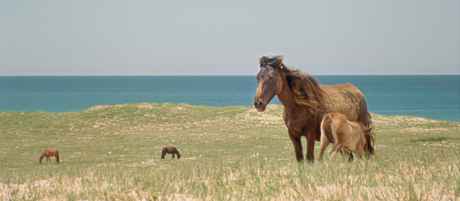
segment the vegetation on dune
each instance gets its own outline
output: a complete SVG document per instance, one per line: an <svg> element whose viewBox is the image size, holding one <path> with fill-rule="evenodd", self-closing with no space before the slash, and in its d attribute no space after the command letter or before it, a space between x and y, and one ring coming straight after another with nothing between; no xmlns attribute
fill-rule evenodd
<svg viewBox="0 0 460 201"><path fill-rule="evenodd" d="M57 113L32 112L28 113L12 112L0 113L0 200L457 200L460 193L460 123L434 120L415 117L373 115L376 137L376 156L369 160L360 160L350 163L340 157L333 161L327 158L321 162L297 164L282 118L282 108L276 105L268 108L266 112L259 113L252 109L243 107L210 107L179 104L128 104L130 105L97 106L81 112ZM40 165L37 160L42 150L48 147L58 148L61 156L61 163L57 165L54 161ZM176 145L180 150L183 157L179 160L167 159L161 160L161 148L166 145Z"/></svg>

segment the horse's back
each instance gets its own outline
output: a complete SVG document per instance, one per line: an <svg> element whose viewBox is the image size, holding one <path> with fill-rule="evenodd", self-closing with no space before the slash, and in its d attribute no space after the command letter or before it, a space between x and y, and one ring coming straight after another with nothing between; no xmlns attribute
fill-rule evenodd
<svg viewBox="0 0 460 201"><path fill-rule="evenodd" d="M164 151L168 153L171 153L178 152L177 148L173 146L166 146L163 148L163 152Z"/></svg>
<svg viewBox="0 0 460 201"><path fill-rule="evenodd" d="M349 82L344 84L328 85L320 85L324 93L326 112L336 112L344 114L349 120L354 121L359 121L367 125L370 124L370 119L369 114L367 110L367 104L364 95L359 88Z"/></svg>
<svg viewBox="0 0 460 201"><path fill-rule="evenodd" d="M54 155L58 154L58 150L54 148L48 148L44 150L43 153L44 154L48 156L56 156Z"/></svg>
<svg viewBox="0 0 460 201"><path fill-rule="evenodd" d="M324 84L320 85L321 89L326 90L339 90L337 89L344 90L357 91L361 93L361 92L358 87L351 83L341 83L339 84Z"/></svg>
<svg viewBox="0 0 460 201"><path fill-rule="evenodd" d="M338 99L351 98L349 97L353 96L353 98L360 99L364 98L364 95L360 89L354 85L350 83L342 83L344 84L325 85L321 85L321 89L326 93L327 97L330 97ZM355 100L348 100L351 101L357 101Z"/></svg>

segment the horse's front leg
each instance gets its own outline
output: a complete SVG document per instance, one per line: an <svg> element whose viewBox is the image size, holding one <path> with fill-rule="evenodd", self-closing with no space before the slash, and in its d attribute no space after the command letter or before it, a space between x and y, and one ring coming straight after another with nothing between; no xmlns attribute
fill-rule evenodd
<svg viewBox="0 0 460 201"><path fill-rule="evenodd" d="M307 159L309 162L313 162L314 160L314 149L316 137L316 133L312 132L308 133L307 134L307 151L306 156L307 154Z"/></svg>
<svg viewBox="0 0 460 201"><path fill-rule="evenodd" d="M294 132L293 131L289 131L289 136L294 147L295 151L295 153L297 161L303 161L304 157L302 151L302 147L301 140L300 136L296 136Z"/></svg>

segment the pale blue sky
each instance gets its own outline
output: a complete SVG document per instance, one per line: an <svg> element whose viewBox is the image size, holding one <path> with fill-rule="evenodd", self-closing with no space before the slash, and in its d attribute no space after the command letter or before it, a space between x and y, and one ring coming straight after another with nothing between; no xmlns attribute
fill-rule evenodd
<svg viewBox="0 0 460 201"><path fill-rule="evenodd" d="M101 0L40 0L36 1L16 0L0 0L0 75L189 75L193 74L204 75L214 74L225 75L254 75L258 69L258 56L269 54L284 54L287 64L314 74L460 74L460 0L399 0L275 1L256 1L240 0L224 1L208 0L204 1L144 0L135 1Z"/></svg>

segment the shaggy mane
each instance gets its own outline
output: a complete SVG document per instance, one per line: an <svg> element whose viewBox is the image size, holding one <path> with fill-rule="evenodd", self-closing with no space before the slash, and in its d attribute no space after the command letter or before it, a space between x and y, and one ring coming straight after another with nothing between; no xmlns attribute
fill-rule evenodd
<svg viewBox="0 0 460 201"><path fill-rule="evenodd" d="M284 67L284 71L286 76L289 87L294 94L296 103L302 105L306 106L310 109L314 111L319 111L323 109L324 97L324 92L320 87L317 81L311 75L304 73L301 70Z"/></svg>

